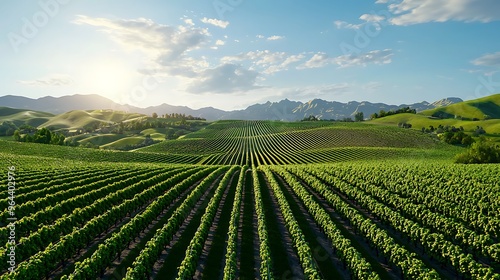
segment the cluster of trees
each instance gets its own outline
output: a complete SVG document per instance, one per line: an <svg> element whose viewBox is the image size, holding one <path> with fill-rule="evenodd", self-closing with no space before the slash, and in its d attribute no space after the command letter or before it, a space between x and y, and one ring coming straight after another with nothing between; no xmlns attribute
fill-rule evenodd
<svg viewBox="0 0 500 280"><path fill-rule="evenodd" d="M9 121L3 121L0 125L0 136L12 136L14 133L17 128L18 130L18 128L13 122Z"/></svg>
<svg viewBox="0 0 500 280"><path fill-rule="evenodd" d="M313 115L309 115L308 117L304 117L301 121L320 121L320 119Z"/></svg>
<svg viewBox="0 0 500 280"><path fill-rule="evenodd" d="M157 118L159 117L167 119L174 119L193 120L201 120L205 121L207 119L199 117L195 117L191 115L181 114L177 113L167 114L169 113L159 116L155 111L152 115L152 117L156 119Z"/></svg>
<svg viewBox="0 0 500 280"><path fill-rule="evenodd" d="M410 107L406 107L395 110L396 111L391 110L387 112L383 110L380 110L379 113L373 113L370 117L370 119L375 119L384 117L397 114L406 113L416 114L416 109L410 109Z"/></svg>
<svg viewBox="0 0 500 280"><path fill-rule="evenodd" d="M436 128L431 125L427 128L422 128L422 132L427 133L434 133L439 135L440 139L446 143L454 145L460 145L469 146L474 143L474 139L469 135L464 132L464 129L461 125L458 129L454 126L445 125L447 126L440 125Z"/></svg>
<svg viewBox="0 0 500 280"><path fill-rule="evenodd" d="M464 134L466 133L462 131L454 132L449 131L442 134L441 135L441 139L445 142L449 144L455 145L459 145L470 146L473 142L474 144L474 140L470 135Z"/></svg>
<svg viewBox="0 0 500 280"><path fill-rule="evenodd" d="M500 163L500 145L496 143L488 141L483 137L480 137L479 141L473 143L469 149L465 152L456 156L454 161L457 163L469 164L492 163Z"/></svg>
<svg viewBox="0 0 500 280"><path fill-rule="evenodd" d="M172 120L164 119L166 120L158 119L149 121L143 120L138 120L127 122L120 122L118 125L111 128L111 133L116 133L121 134L125 131L138 131L150 128L170 128L192 131L196 130L201 124L200 122L187 122L188 119Z"/></svg>
<svg viewBox="0 0 500 280"><path fill-rule="evenodd" d="M404 122L402 123L398 123L398 127L403 128L412 128L412 125L408 123Z"/></svg>
<svg viewBox="0 0 500 280"><path fill-rule="evenodd" d="M47 144L64 145L65 136L60 133L51 132L48 128L42 128L34 133L33 135L29 134L21 134L20 130L16 130L13 135L15 140L21 142L29 142Z"/></svg>
<svg viewBox="0 0 500 280"><path fill-rule="evenodd" d="M336 120L332 119L328 120L322 120L317 117L313 115L311 115L302 119L301 121L329 121L348 122L355 122L353 121L359 122L364 121L364 113L362 112L357 112L354 116L354 121L352 118L348 117L342 119Z"/></svg>

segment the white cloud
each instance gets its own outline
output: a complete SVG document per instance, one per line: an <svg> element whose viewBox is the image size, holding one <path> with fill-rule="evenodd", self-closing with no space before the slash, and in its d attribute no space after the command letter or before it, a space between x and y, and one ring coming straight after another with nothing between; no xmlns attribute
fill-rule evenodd
<svg viewBox="0 0 500 280"><path fill-rule="evenodd" d="M349 91L352 86L347 83L339 83L337 84L332 84L316 86L300 87L299 88L283 89L282 95L286 96L288 98L303 100L310 100L310 98L318 98L322 96L328 95L328 97L337 96L341 95Z"/></svg>
<svg viewBox="0 0 500 280"><path fill-rule="evenodd" d="M500 1L496 0L408 0L403 1L389 5L389 10L396 16L389 21L396 25L408 25L431 22L444 22L452 20L459 21L472 22L476 21L483 22L488 22L500 20ZM387 3L387 1L379 1L376 3Z"/></svg>
<svg viewBox="0 0 500 280"><path fill-rule="evenodd" d="M281 71L288 70L288 66L291 64L298 62L304 59L305 56L303 54L300 54L296 55L291 55L287 57L284 61L279 64L275 64L270 66L265 70L264 69L264 73L269 74L270 74Z"/></svg>
<svg viewBox="0 0 500 280"><path fill-rule="evenodd" d="M256 38L261 39L265 38L265 36L261 35L257 35Z"/></svg>
<svg viewBox="0 0 500 280"><path fill-rule="evenodd" d="M196 28L191 25L173 27L159 24L147 19L125 20L114 20L103 18L93 18L85 16L78 16L74 22L78 24L84 24L97 27L103 32L107 34L114 40L125 47L134 50L138 49L146 53L149 61L154 61L154 65L142 69L141 73L147 73L156 77L177 77L182 84L183 90L193 93L223 93L242 92L257 88L256 83L259 72L231 63L224 63L211 69L206 57L192 57L190 51L204 47L211 48L207 44L211 36L205 28ZM225 26L229 24L218 20L202 19L207 23ZM213 47L222 46L225 42L217 39Z"/></svg>
<svg viewBox="0 0 500 280"><path fill-rule="evenodd" d="M388 49L383 50L376 50L356 55L357 54L344 55L332 58L325 53L317 53L312 56L308 61L303 64L298 66L297 69L301 69L318 68L333 64L337 64L341 68L353 66L365 66L368 64L387 64L392 62L391 58L393 54L392 50Z"/></svg>
<svg viewBox="0 0 500 280"><path fill-rule="evenodd" d="M381 22L385 20L385 17L383 16L371 14L364 14L362 15L358 18L367 22Z"/></svg>
<svg viewBox="0 0 500 280"><path fill-rule="evenodd" d="M21 80L17 82L24 85L35 86L64 86L73 84L73 80L72 79L69 75L61 74L53 74L39 79L31 80Z"/></svg>
<svg viewBox="0 0 500 280"><path fill-rule="evenodd" d="M297 69L320 68L332 63L332 58L331 58L325 53L315 53L309 60L303 64L298 66Z"/></svg>
<svg viewBox="0 0 500 280"><path fill-rule="evenodd" d="M248 91L259 87L255 85L255 83L259 72L245 69L239 65L227 63L211 69L207 69L201 73L200 78L189 85L186 91L193 93L204 93L208 92L215 93L231 93Z"/></svg>
<svg viewBox="0 0 500 280"><path fill-rule="evenodd" d="M267 40L271 40L271 41L284 39L284 36L280 36L275 35L268 37Z"/></svg>
<svg viewBox="0 0 500 280"><path fill-rule="evenodd" d="M201 19L201 23L202 22L206 24L210 24L215 26L221 28L225 29L229 24L229 23L230 22L217 19L212 19L204 17L204 18Z"/></svg>
<svg viewBox="0 0 500 280"><path fill-rule="evenodd" d="M357 25L349 23L344 21L339 20L335 20L334 23L337 29L358 29L363 25L361 24L357 24Z"/></svg>
<svg viewBox="0 0 500 280"><path fill-rule="evenodd" d="M382 29L381 28L381 24L386 24L386 17L382 16L383 15L371 14L364 14L359 17L359 19L365 22L358 24L354 24L339 20L334 21L334 25L335 25L337 29L348 29L357 30L367 25L372 25L378 30Z"/></svg>
<svg viewBox="0 0 500 280"><path fill-rule="evenodd" d="M341 67L360 66L365 66L370 63L377 64L388 64L392 62L391 58L393 55L392 49L386 49L384 50L376 50L361 54L357 55L355 54L345 55L339 56L333 59L333 62Z"/></svg>
<svg viewBox="0 0 500 280"><path fill-rule="evenodd" d="M276 72L287 70L289 65L293 63L297 62L303 59L305 57L301 54L295 55L289 55L284 52L272 52L268 50L258 51L252 51L245 53L241 53L237 55L233 56L226 56L221 59L222 63L228 63L238 61L250 61L254 68L260 69L263 73L268 74L272 74Z"/></svg>
<svg viewBox="0 0 500 280"><path fill-rule="evenodd" d="M110 36L113 40L129 50L142 50L148 57L148 61L153 61L162 69L156 69L155 72L161 72L190 77L194 76L196 72L202 71L205 64L204 59L194 59L188 56L189 51L201 48L208 40L210 36L206 28L196 28L190 25L174 27L156 23L149 19L142 18L129 20L121 19L114 20L105 18L96 18L80 15L72 22L82 25L90 25L99 28L99 30Z"/></svg>
<svg viewBox="0 0 500 280"><path fill-rule="evenodd" d="M500 67L500 52L495 52L497 53L486 54L478 58L474 59L471 63L478 66L491 66Z"/></svg>
<svg viewBox="0 0 500 280"><path fill-rule="evenodd" d="M186 24L190 26L194 26L195 25L192 19L187 18L183 20Z"/></svg>

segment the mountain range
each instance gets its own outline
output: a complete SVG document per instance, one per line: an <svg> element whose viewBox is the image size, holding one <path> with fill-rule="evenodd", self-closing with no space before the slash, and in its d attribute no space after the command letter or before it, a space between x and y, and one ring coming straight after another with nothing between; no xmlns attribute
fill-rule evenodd
<svg viewBox="0 0 500 280"><path fill-rule="evenodd" d="M321 119L336 119L351 118L358 112L363 112L365 118L381 110L387 111L407 107L414 109L418 112L429 109L433 109L461 102L463 99L452 97L430 103L425 101L418 103L410 104L392 105L381 103L361 102L353 101L345 103L315 99L305 102L293 101L286 99L276 102L268 102L261 104L254 104L242 110L225 111L211 107L194 109L184 106L176 106L165 104L143 108L127 105L122 105L99 95L77 95L54 97L49 96L35 99L20 96L8 95L0 97L0 106L7 107L40 111L58 114L74 110L84 110L109 109L150 115L155 112L159 114L172 113L186 114L211 120L228 119L251 120L276 120L293 121L302 119L308 116L313 115Z"/></svg>

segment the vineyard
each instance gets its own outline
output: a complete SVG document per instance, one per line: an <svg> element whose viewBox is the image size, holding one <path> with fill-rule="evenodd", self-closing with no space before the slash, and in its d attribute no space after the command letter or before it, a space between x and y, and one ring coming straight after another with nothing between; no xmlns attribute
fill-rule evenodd
<svg viewBox="0 0 500 280"><path fill-rule="evenodd" d="M0 196L1 279L489 279L500 279L500 165L456 165L444 158L454 151L415 131L358 124L253 122L249 121L221 121L178 140L168 141L132 152L113 152L0 141L0 159L9 164L2 171L2 185L15 188L15 197Z"/></svg>
<svg viewBox="0 0 500 280"><path fill-rule="evenodd" d="M179 153L201 157L199 164L218 164L257 165L321 163L354 160L360 160L403 157L407 156L416 157L442 156L442 153L447 153L449 148L439 147L439 143L427 135L415 131L383 126L349 123L316 122L290 123L263 121L219 121L178 141L168 141L139 150L144 153L169 154Z"/></svg>

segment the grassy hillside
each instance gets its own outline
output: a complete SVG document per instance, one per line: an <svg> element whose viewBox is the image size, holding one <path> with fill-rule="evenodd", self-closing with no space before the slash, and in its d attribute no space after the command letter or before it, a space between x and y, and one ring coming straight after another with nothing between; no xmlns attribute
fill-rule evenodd
<svg viewBox="0 0 500 280"><path fill-rule="evenodd" d="M123 147L129 145L136 145L142 143L145 139L145 137L135 136L131 136L129 137L125 137L109 143L102 145L101 143L100 147L103 148L107 149L112 148L118 148Z"/></svg>
<svg viewBox="0 0 500 280"><path fill-rule="evenodd" d="M424 127L427 128L432 125L432 126L437 127L440 125L446 126L446 125L458 127L462 126L466 132L473 132L477 126L483 127L487 133L491 135L500 134L500 120L498 119L483 120L477 121L454 119L439 119L430 117L425 115L417 114L398 114L390 116L369 121L368 123L377 124L390 125L395 126L399 123L407 123L411 124L414 130L420 130Z"/></svg>
<svg viewBox="0 0 500 280"><path fill-rule="evenodd" d="M445 118L452 118L459 117L464 118L470 120L476 119L480 120L491 119L500 119L500 94L497 94L473 100L466 101L430 110L423 111L422 114L428 116L441 116Z"/></svg>
<svg viewBox="0 0 500 280"><path fill-rule="evenodd" d="M21 109L17 109L5 107L0 107L0 123L5 121L14 123L16 126L20 126L26 124L33 126L38 126L50 120L54 115L49 113L36 111L27 110Z"/></svg>
<svg viewBox="0 0 500 280"><path fill-rule="evenodd" d="M143 136L150 135L151 138L155 140L163 140L165 139L165 135L168 129L169 128L151 128L143 130L139 133Z"/></svg>
<svg viewBox="0 0 500 280"><path fill-rule="evenodd" d="M102 110L90 110L86 111L80 110L75 110L55 116L45 123L39 126L42 127L47 127L51 129L74 129L86 127L97 127L101 125L106 125L126 121L137 120L135 119L146 117L145 115L134 113L127 113L118 111Z"/></svg>
<svg viewBox="0 0 500 280"><path fill-rule="evenodd" d="M104 134L100 135L95 135L79 140L80 143L83 144L90 142L93 145L102 146L108 144L126 137L125 135L121 134ZM75 140L77 136L76 135Z"/></svg>
<svg viewBox="0 0 500 280"><path fill-rule="evenodd" d="M186 155L162 153L163 154L153 153L132 152L118 151L114 151L99 149L92 149L77 147L73 147L32 143L23 143L11 141L6 141L0 140L0 159L5 158L10 162L20 165L25 164L24 160L21 156L28 156L33 157L37 164L43 164L46 160L57 159L76 161L99 162L133 162L156 163L196 163L200 161L201 157L196 155Z"/></svg>

